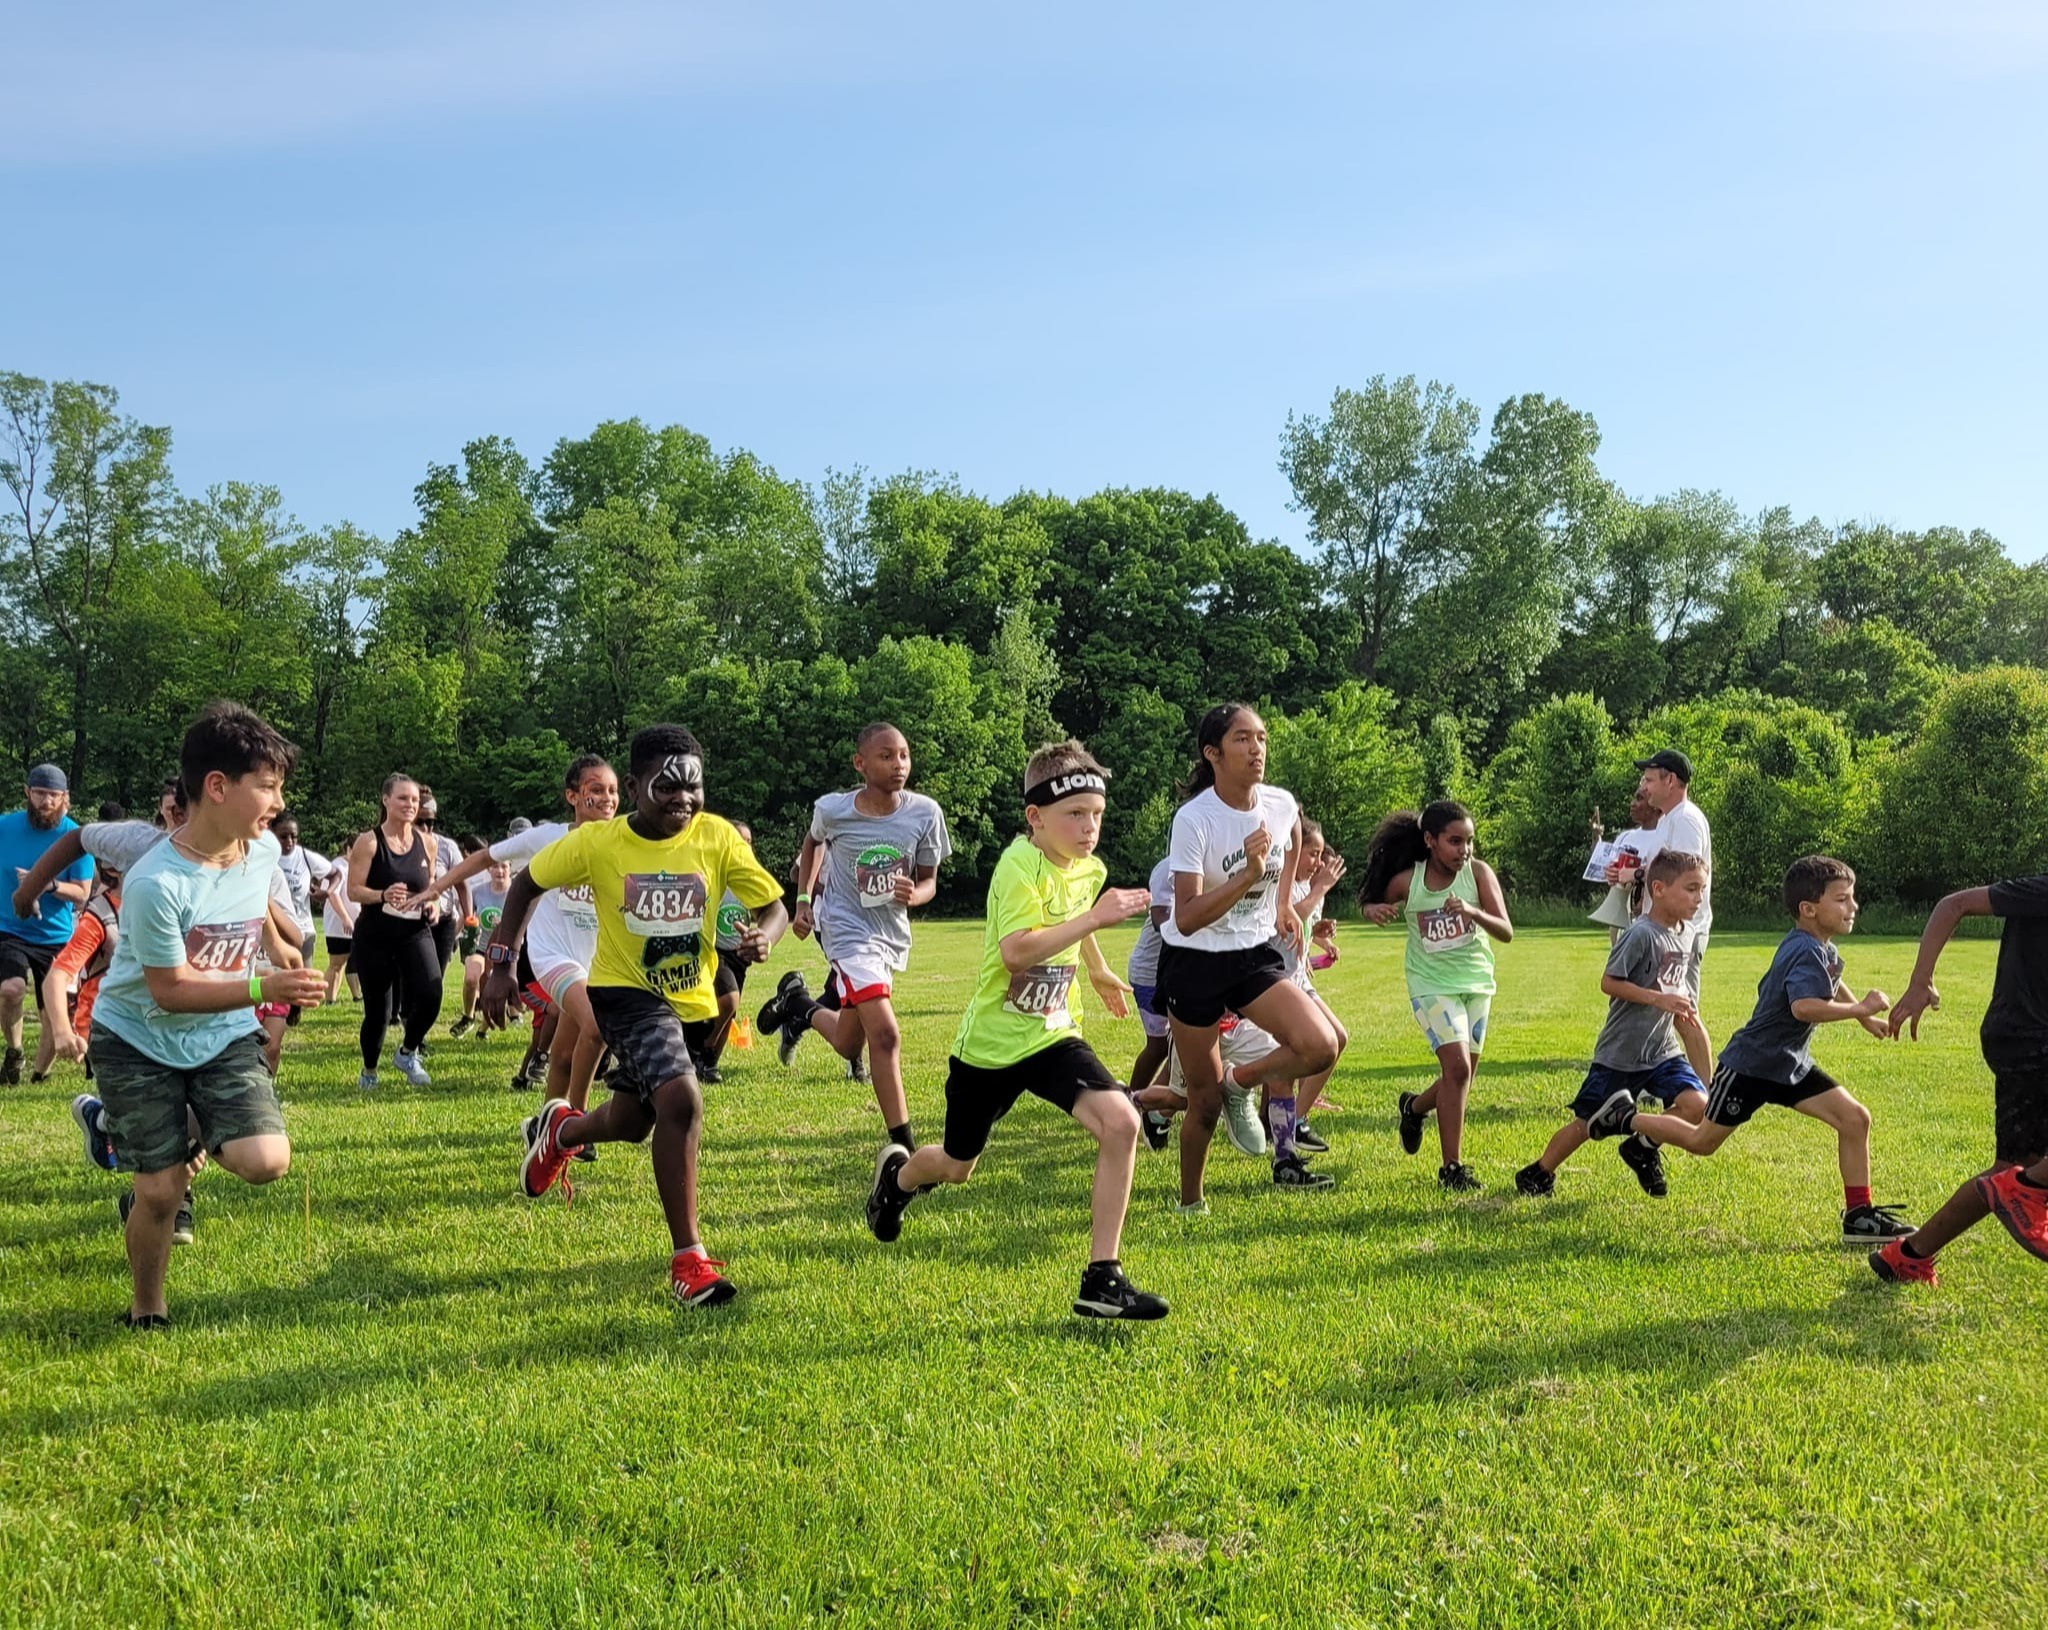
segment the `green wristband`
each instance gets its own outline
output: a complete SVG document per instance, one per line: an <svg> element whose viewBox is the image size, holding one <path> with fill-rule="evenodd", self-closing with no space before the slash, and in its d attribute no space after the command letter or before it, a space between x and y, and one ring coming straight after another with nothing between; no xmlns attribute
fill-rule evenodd
<svg viewBox="0 0 2048 1630"><path fill-rule="evenodd" d="M252 976L249 982L249 992L252 1005L257 1006L263 1005L265 998L262 989L262 984L260 976Z"/></svg>
<svg viewBox="0 0 2048 1630"><path fill-rule="evenodd" d="M800 905L812 903L812 898L811 894L801 892L796 895L796 903Z"/></svg>

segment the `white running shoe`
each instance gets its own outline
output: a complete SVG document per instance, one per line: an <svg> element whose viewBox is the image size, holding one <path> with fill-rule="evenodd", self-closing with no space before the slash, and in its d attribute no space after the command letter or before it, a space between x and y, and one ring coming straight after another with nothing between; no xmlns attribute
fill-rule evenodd
<svg viewBox="0 0 2048 1630"><path fill-rule="evenodd" d="M1233 1084L1226 1078L1223 1084L1224 1116L1229 1141L1243 1154L1254 1157L1263 1157L1267 1149L1266 1132L1259 1118L1257 1096L1253 1090Z"/></svg>
<svg viewBox="0 0 2048 1630"><path fill-rule="evenodd" d="M416 1087L431 1086L431 1078L416 1053L400 1050L394 1054L394 1064L409 1083Z"/></svg>

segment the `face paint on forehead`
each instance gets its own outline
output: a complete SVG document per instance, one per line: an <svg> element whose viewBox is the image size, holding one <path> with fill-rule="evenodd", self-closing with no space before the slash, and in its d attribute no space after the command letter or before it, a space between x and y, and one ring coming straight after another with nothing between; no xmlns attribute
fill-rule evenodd
<svg viewBox="0 0 2048 1630"><path fill-rule="evenodd" d="M703 785L703 769L701 760L696 754L672 754L664 759L652 778L651 786L657 789L664 787L699 788Z"/></svg>

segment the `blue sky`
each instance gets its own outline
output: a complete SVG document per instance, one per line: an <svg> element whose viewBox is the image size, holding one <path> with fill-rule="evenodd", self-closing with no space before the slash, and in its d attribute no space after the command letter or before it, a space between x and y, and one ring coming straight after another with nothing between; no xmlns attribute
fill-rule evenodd
<svg viewBox="0 0 2048 1630"><path fill-rule="evenodd" d="M363 0L348 8L39 4L11 10L0 202L14 231L0 266L0 368L114 384L135 416L173 426L179 482L271 481L303 522L403 526L424 467L482 433L506 433L532 456L608 417L682 423L808 480L830 466L949 471L988 494L1160 484L1217 492L1261 535L1303 541L1275 460L1282 420L1380 372L1446 379L1489 412L1510 393L1546 391L1598 417L1604 471L1640 497L1694 485L1828 519L1985 526L2024 559L2048 553L2040 454L2048 209L2048 7L1987 0L1547 5L937 5L457 4Z"/></svg>

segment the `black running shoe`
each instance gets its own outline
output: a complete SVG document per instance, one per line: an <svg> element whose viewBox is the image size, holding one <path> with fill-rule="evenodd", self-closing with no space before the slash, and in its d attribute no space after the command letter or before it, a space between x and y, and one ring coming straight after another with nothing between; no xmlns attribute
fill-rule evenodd
<svg viewBox="0 0 2048 1630"><path fill-rule="evenodd" d="M1883 1242L1907 1237L1916 1232L1916 1226L1906 1221L1894 1206L1873 1204L1854 1207L1844 1212L1842 1222L1842 1236L1845 1241L1858 1243Z"/></svg>
<svg viewBox="0 0 2048 1630"><path fill-rule="evenodd" d="M167 1314L150 1314L136 1315L131 1312L124 1312L120 1321L129 1329L140 1332L158 1332L167 1331L172 1328L172 1321Z"/></svg>
<svg viewBox="0 0 2048 1630"><path fill-rule="evenodd" d="M904 1191L896 1181L897 1174L910 1158L910 1152L900 1144L892 1143L885 1146L878 1155L875 1179L866 1206L867 1222L876 1239L884 1243L892 1242L899 1238L903 1213L915 1195Z"/></svg>
<svg viewBox="0 0 2048 1630"><path fill-rule="evenodd" d="M1297 1156L1277 1158L1272 1166L1272 1181L1276 1187L1302 1189L1327 1189L1335 1186L1335 1179L1328 1174L1312 1170Z"/></svg>
<svg viewBox="0 0 2048 1630"><path fill-rule="evenodd" d="M188 1245L194 1243L196 1232L192 1193L188 1188L174 1216L171 1239L174 1245ZM132 1187L121 1196L118 1202L119 1217L124 1230L134 1206L134 1193Z"/></svg>
<svg viewBox="0 0 2048 1630"><path fill-rule="evenodd" d="M1659 1149L1655 1144L1639 1134L1628 1137L1619 1144L1618 1153L1621 1160L1634 1173L1644 1192L1651 1197L1661 1198L1666 1196L1668 1187Z"/></svg>
<svg viewBox="0 0 2048 1630"><path fill-rule="evenodd" d="M1171 1117L1159 1110L1141 1109L1141 1130L1148 1148L1153 1152L1160 1152L1166 1148L1171 1136Z"/></svg>
<svg viewBox="0 0 2048 1630"><path fill-rule="evenodd" d="M763 1037L779 1034L786 1017L783 998L790 989L803 986L804 980L800 971L793 969L785 972L778 981L775 991L758 1009L755 1019L755 1028Z"/></svg>
<svg viewBox="0 0 2048 1630"><path fill-rule="evenodd" d="M1416 1095L1408 1092L1401 1092L1397 1100L1400 1145L1404 1153L1411 1155L1419 1153L1427 1118L1426 1113L1417 1113L1411 1108Z"/></svg>
<svg viewBox="0 0 2048 1630"><path fill-rule="evenodd" d="M12 1085L20 1082L24 1055L21 1049L11 1047L6 1049L4 1058L0 1058L0 1084Z"/></svg>
<svg viewBox="0 0 2048 1630"><path fill-rule="evenodd" d="M1450 1192L1479 1192L1484 1186L1469 1167L1462 1163L1452 1163L1441 1166L1436 1180L1441 1188Z"/></svg>
<svg viewBox="0 0 2048 1630"><path fill-rule="evenodd" d="M1555 1192L1555 1175L1537 1163L1532 1163L1516 1172L1514 1181L1518 1192L1528 1197L1549 1197Z"/></svg>
<svg viewBox="0 0 2048 1630"><path fill-rule="evenodd" d="M598 1158L597 1149L592 1145L586 1144L577 1147L573 1152L571 1157L574 1161L582 1163L595 1163Z"/></svg>
<svg viewBox="0 0 2048 1630"><path fill-rule="evenodd" d="M458 1038L463 1036L475 1027L475 1018L471 1015L465 1014L454 1021L449 1030L451 1037Z"/></svg>
<svg viewBox="0 0 2048 1630"><path fill-rule="evenodd" d="M1126 1278L1116 1261L1091 1264L1083 1273L1074 1309L1076 1314L1086 1317L1137 1320L1157 1320L1167 1316L1170 1308L1164 1298L1139 1290Z"/></svg>
<svg viewBox="0 0 2048 1630"><path fill-rule="evenodd" d="M718 1067L713 1064L700 1064L696 1070L696 1075L700 1084L709 1085L717 1085L722 1083L722 1075Z"/></svg>
<svg viewBox="0 0 2048 1630"><path fill-rule="evenodd" d="M1329 1144L1314 1131L1306 1120L1297 1121L1295 1136L1296 1147L1306 1154L1322 1154L1329 1152Z"/></svg>
<svg viewBox="0 0 2048 1630"><path fill-rule="evenodd" d="M1624 1089L1618 1089L1606 1098L1587 1120L1587 1132L1590 1139L1599 1140L1623 1135L1628 1132L1636 1110L1634 1095Z"/></svg>

